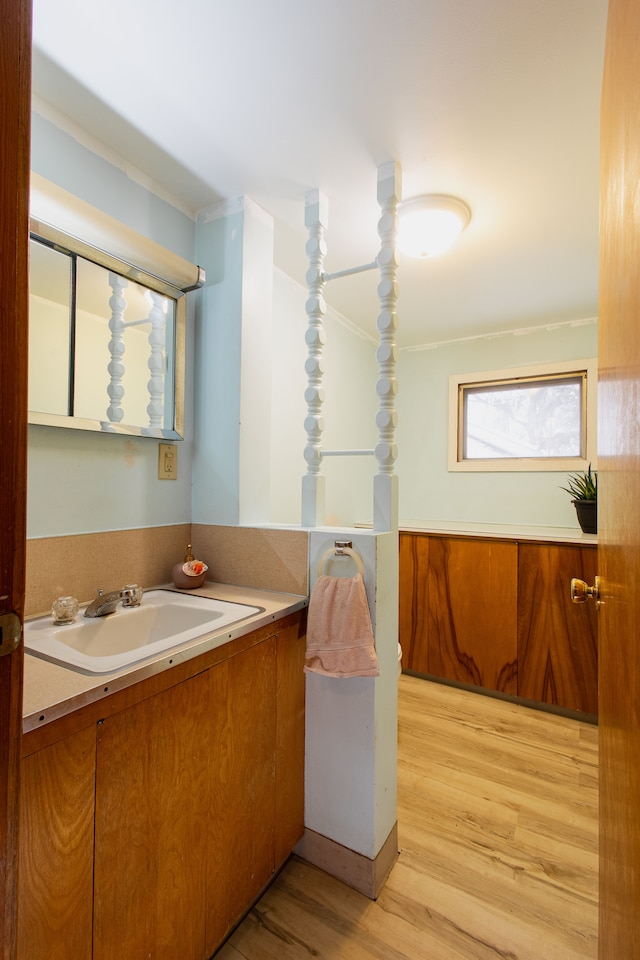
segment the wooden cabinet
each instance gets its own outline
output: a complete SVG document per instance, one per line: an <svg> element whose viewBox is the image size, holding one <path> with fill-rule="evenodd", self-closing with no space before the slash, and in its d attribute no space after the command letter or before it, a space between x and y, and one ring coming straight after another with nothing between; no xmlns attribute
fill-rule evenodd
<svg viewBox="0 0 640 960"><path fill-rule="evenodd" d="M596 549L570 545L530 544L520 543L518 558L518 662L519 666L518 693L523 697L596 715L598 708L597 617L594 603L575 604L571 602L569 585L572 577L579 577L592 585L596 574L597 554Z"/></svg>
<svg viewBox="0 0 640 960"><path fill-rule="evenodd" d="M405 669L590 714L597 714L597 622L594 604L571 604L568 591L572 576L594 583L597 553L595 546L526 542L404 533L400 537L400 639Z"/></svg>
<svg viewBox="0 0 640 960"><path fill-rule="evenodd" d="M75 733L65 724L60 739L26 755L22 760L21 859L19 902L19 960L134 960L144 957L183 960L200 960L213 954L302 836L304 775L304 618L294 615L234 653L209 666L195 661L192 674L171 685L168 673L160 690L157 678L141 685L139 697L126 690L122 708L113 707L113 697L102 702L105 717Z"/></svg>
<svg viewBox="0 0 640 960"><path fill-rule="evenodd" d="M92 952L94 806L96 737L95 726L71 735L24 758L21 764L17 953L20 960L91 960Z"/></svg>

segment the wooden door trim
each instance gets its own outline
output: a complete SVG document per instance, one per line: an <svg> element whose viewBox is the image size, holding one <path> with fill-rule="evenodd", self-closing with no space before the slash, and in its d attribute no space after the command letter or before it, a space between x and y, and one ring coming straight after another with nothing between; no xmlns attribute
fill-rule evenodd
<svg viewBox="0 0 640 960"><path fill-rule="evenodd" d="M2 451L0 458L0 613L14 612L23 619L25 586L28 296L28 234L31 84L31 0L1 0L0 19L0 179L0 406L2 413ZM0 932L1 956L6 960L14 960L16 946L16 915L19 753L22 699L22 651L20 647L16 652L0 657Z"/></svg>

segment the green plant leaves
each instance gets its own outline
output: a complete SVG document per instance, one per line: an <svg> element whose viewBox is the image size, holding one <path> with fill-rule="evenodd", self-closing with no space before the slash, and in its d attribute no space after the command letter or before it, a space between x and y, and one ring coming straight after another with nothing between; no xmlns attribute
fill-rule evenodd
<svg viewBox="0 0 640 960"><path fill-rule="evenodd" d="M580 473L569 475L568 482L568 486L559 488L571 495L572 498L578 500L597 500L597 472L591 470L591 463L586 473Z"/></svg>

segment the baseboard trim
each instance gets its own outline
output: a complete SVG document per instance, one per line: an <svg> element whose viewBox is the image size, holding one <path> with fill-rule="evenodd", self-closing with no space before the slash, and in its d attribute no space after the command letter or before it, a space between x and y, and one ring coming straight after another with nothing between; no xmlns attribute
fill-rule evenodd
<svg viewBox="0 0 640 960"><path fill-rule="evenodd" d="M372 899L377 899L398 856L397 822L395 823L388 837L378 854L373 860L307 828L294 851L296 855L333 876Z"/></svg>
<svg viewBox="0 0 640 960"><path fill-rule="evenodd" d="M525 707L596 725L598 724L598 715L584 712L515 695L470 684L463 681L452 680L422 672L403 668L402 673L431 682L464 690L496 699L518 704Z"/></svg>

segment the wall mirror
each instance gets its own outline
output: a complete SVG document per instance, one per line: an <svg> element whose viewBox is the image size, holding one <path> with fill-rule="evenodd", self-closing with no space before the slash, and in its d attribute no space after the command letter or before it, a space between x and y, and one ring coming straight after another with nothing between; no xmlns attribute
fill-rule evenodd
<svg viewBox="0 0 640 960"><path fill-rule="evenodd" d="M82 223L74 235L33 213L42 197L32 191L32 207L30 248L29 423L179 440L184 436L184 401L186 292L202 284L204 272L190 264L181 278L188 286L176 286L176 270L171 271L170 280L157 277L149 242L97 211L87 240L81 238ZM46 196L53 187L58 201L69 205L58 217L67 220L79 204L85 217L92 217L92 208L44 181ZM121 248L129 255L139 239L139 253L136 266L109 252ZM96 222L102 230L106 221L112 234L96 247ZM163 267L158 258L157 273ZM118 237L127 235L123 244Z"/></svg>

